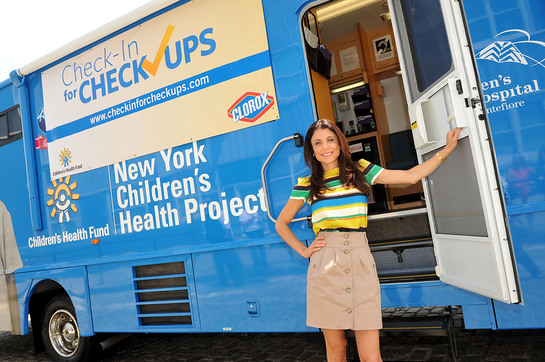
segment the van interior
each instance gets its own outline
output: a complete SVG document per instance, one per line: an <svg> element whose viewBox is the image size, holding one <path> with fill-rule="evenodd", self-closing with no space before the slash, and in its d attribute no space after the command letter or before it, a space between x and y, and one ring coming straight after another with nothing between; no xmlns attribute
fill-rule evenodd
<svg viewBox="0 0 545 362"><path fill-rule="evenodd" d="M333 120L348 139L353 160L364 159L389 169L409 169L418 163L409 118L403 83L387 0L339 0L321 4L308 10L302 18L302 29L311 77L317 117ZM422 185L420 181L417 185L374 185L369 196L369 223L367 233L381 283L421 281L438 279L435 270L436 263Z"/></svg>

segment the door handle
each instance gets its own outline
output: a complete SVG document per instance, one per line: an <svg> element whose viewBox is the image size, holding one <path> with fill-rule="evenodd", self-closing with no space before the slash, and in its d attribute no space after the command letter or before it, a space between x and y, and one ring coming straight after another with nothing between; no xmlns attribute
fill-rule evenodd
<svg viewBox="0 0 545 362"><path fill-rule="evenodd" d="M449 115L447 121L450 125L451 120L455 120L456 127L463 128L467 127L467 121L465 117L465 111L466 107L464 98L467 92L461 87L461 83L460 79L454 78L450 78L448 81L448 86L450 94L451 101L453 109L453 113Z"/></svg>
<svg viewBox="0 0 545 362"><path fill-rule="evenodd" d="M281 144L287 141L294 140L297 147L303 147L304 138L301 134L295 133L294 135L284 138L277 142L277 143L267 158L262 167L261 172L262 186L263 184L264 199L266 204L267 212L269 219L274 223L278 222L272 215L270 209L270 205L265 175L265 171L272 157L278 148ZM307 216L302 218L295 218L290 222L294 222L307 220Z"/></svg>

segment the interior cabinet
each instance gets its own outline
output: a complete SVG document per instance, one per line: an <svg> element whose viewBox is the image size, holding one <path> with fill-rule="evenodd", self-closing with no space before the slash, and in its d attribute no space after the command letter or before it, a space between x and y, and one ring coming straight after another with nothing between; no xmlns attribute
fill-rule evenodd
<svg viewBox="0 0 545 362"><path fill-rule="evenodd" d="M421 197L423 194L423 188L422 183L420 180L417 184L413 185L387 185L389 196L389 210L395 210L425 206L425 201Z"/></svg>
<svg viewBox="0 0 545 362"><path fill-rule="evenodd" d="M311 70L311 75L313 84L314 94L315 101L317 114L319 119L325 118L334 121L335 119L331 98L329 87L329 83L328 79L319 73L312 69Z"/></svg>
<svg viewBox="0 0 545 362"><path fill-rule="evenodd" d="M330 85L346 82L352 78L357 77L362 78L362 75L365 71L362 49L358 33L354 33L344 37L325 44L327 49L333 54L330 78Z"/></svg>
<svg viewBox="0 0 545 362"><path fill-rule="evenodd" d="M399 63L396 46L393 34L393 29L391 23L383 27L373 30L367 31L367 37L365 45L368 51L369 56L366 60L366 63L369 73L375 74L397 68L399 67Z"/></svg>

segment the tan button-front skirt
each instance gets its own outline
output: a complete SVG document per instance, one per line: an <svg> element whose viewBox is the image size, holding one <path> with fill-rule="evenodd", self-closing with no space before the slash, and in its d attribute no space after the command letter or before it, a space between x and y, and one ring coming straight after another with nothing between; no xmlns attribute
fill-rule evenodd
<svg viewBox="0 0 545 362"><path fill-rule="evenodd" d="M373 330L382 329L380 286L374 261L369 248L366 233L362 232L319 232L319 236L325 236L326 246L311 256L307 277L307 325L313 327L327 329Z"/></svg>

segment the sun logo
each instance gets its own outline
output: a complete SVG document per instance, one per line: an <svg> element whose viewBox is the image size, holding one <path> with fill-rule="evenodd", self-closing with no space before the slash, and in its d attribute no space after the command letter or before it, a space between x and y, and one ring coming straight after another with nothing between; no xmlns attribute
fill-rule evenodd
<svg viewBox="0 0 545 362"><path fill-rule="evenodd" d="M59 212L58 219L59 223L68 222L70 221L70 215L69 210L75 213L79 210L72 201L79 199L80 195L72 192L77 186L76 180L70 185L70 176L67 176L64 180L61 178L51 181L54 188L55 189L47 188L47 194L53 197L47 201L47 206L54 206L50 216L54 219Z"/></svg>
<svg viewBox="0 0 545 362"><path fill-rule="evenodd" d="M71 162L72 155L70 150L66 148L64 148L59 155L60 159L60 163L65 167L69 166L69 165Z"/></svg>

